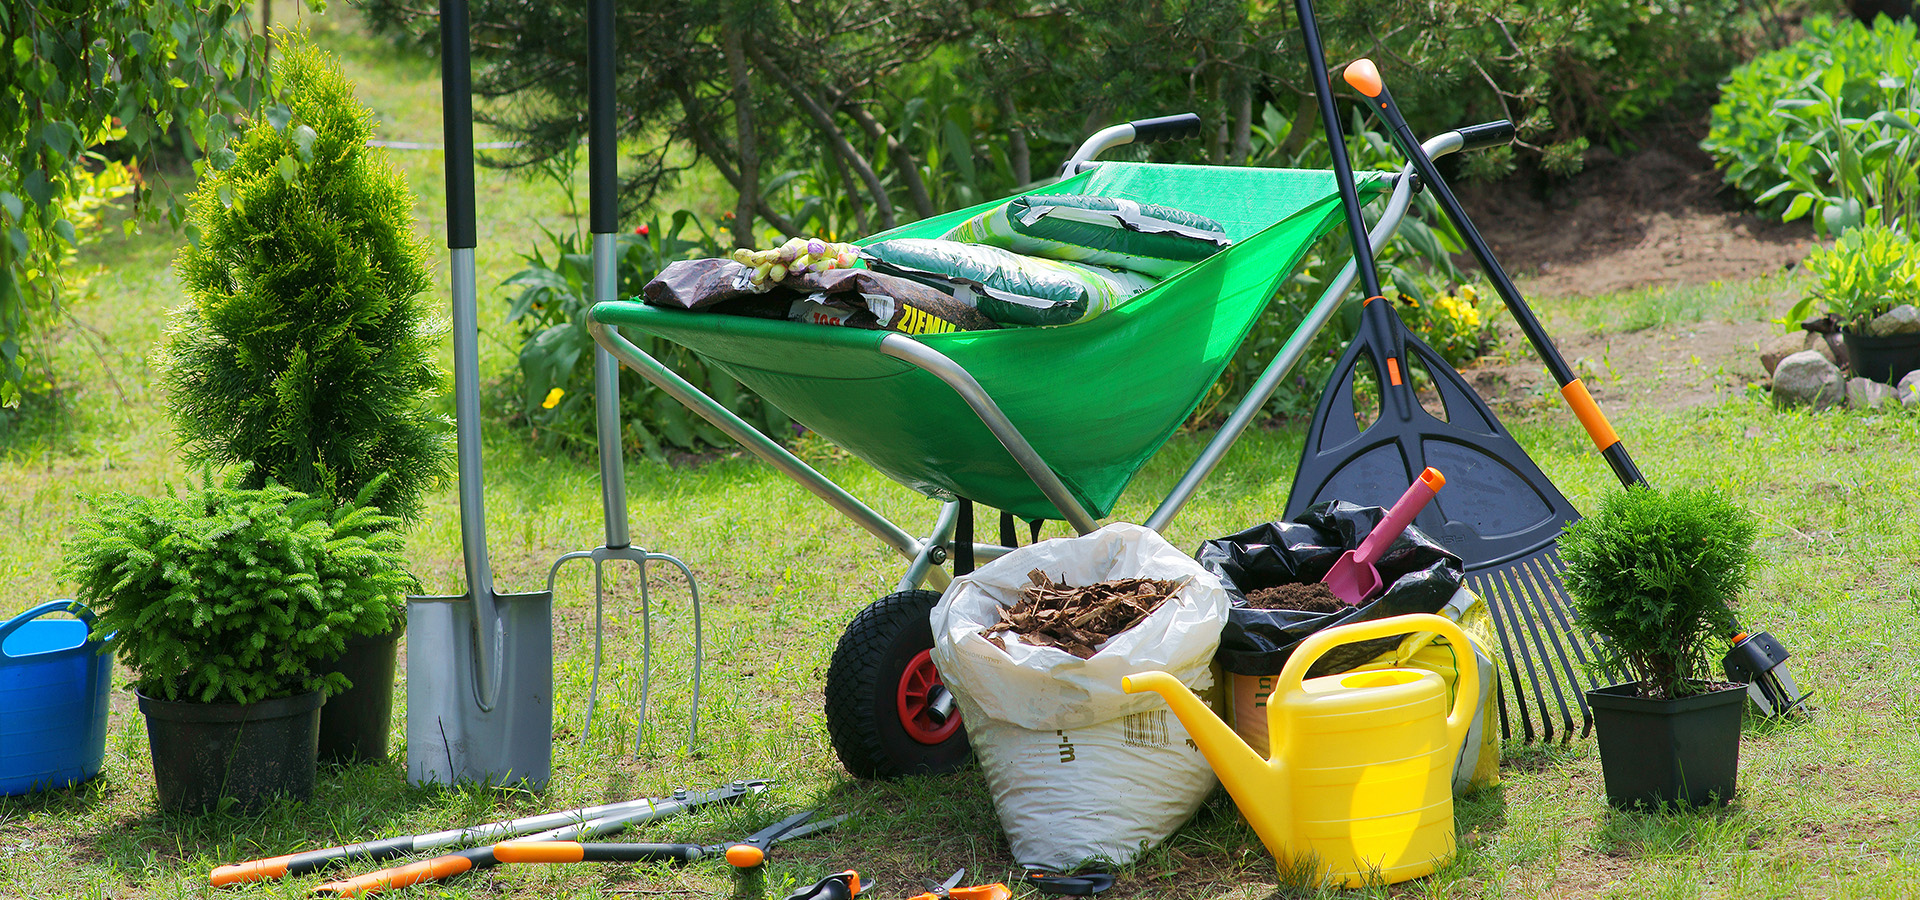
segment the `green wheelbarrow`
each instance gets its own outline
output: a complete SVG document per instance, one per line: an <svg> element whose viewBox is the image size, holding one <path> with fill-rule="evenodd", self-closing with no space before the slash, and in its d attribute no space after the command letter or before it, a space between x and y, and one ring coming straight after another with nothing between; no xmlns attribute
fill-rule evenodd
<svg viewBox="0 0 1920 900"><path fill-rule="evenodd" d="M828 730L843 765L858 777L883 777L948 771L970 755L961 720L932 663L929 612L952 577L1012 550L1012 520L1059 520L1083 534L1095 530L1140 469L1198 406L1277 291L1316 240L1342 220L1335 176L1327 171L1095 162L1098 153L1121 144L1168 139L1198 130L1198 117L1178 116L1113 126L1090 137L1067 163L1060 179L1030 193L1070 193L1160 204L1213 218L1234 242L1096 319L1066 326L915 335L662 309L634 301L603 302L591 308L589 328L604 349L902 555L908 568L893 590L859 613L844 632L829 667L825 694ZM681 378L622 335L623 328L679 343L892 479L944 503L923 538L889 520ZM1349 260L1216 435L1144 524L1162 531L1193 495L1339 307L1355 275ZM1369 242L1381 247L1403 221L1417 184L1408 171L1361 175L1362 198L1388 197ZM934 238L1003 200L924 219L858 243L905 237ZM975 542L973 506L1001 511L1001 543ZM1461 150L1468 141L1456 130L1427 141L1431 156Z"/></svg>

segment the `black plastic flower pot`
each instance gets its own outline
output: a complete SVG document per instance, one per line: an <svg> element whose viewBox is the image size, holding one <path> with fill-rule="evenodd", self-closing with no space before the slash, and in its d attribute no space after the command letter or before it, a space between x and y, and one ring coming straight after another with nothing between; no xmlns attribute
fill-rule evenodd
<svg viewBox="0 0 1920 900"><path fill-rule="evenodd" d="M314 666L316 673L340 672L352 683L349 688L330 697L321 711L318 751L319 762L329 764L350 764L384 761L388 754L398 644L405 628L405 617L396 617L400 621L389 632L380 635L352 637L346 641L344 652L338 659L318 661Z"/></svg>
<svg viewBox="0 0 1920 900"><path fill-rule="evenodd" d="M304 800L311 794L315 778L320 711L325 700L324 692L316 692L247 704L178 702L155 699L136 692L140 710L145 714L160 809L170 812L200 812L216 808L223 798L233 798L235 812L255 812L280 799Z"/></svg>
<svg viewBox="0 0 1920 900"><path fill-rule="evenodd" d="M1639 698L1637 682L1592 689L1585 694L1593 711L1608 800L1617 808L1654 808L1669 804L1695 806L1730 800L1735 795L1740 733L1746 695L1744 686L1733 686L1674 700L1655 700Z"/></svg>
<svg viewBox="0 0 1920 900"><path fill-rule="evenodd" d="M1907 373L1920 368L1920 333L1914 333L1877 337L1843 331L1842 340L1847 349L1852 370L1855 375L1888 384L1896 384Z"/></svg>

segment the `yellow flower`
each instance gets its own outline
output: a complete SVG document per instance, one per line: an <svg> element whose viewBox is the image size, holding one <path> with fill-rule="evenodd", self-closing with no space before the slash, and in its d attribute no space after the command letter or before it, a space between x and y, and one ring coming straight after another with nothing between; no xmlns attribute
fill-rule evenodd
<svg viewBox="0 0 1920 900"><path fill-rule="evenodd" d="M564 395L565 391L561 388L555 387L549 391L542 403L542 407L546 409L551 409L555 407Z"/></svg>
<svg viewBox="0 0 1920 900"><path fill-rule="evenodd" d="M1478 302L1479 296L1477 290L1471 285L1462 285L1458 292L1460 298L1470 304L1474 304Z"/></svg>
<svg viewBox="0 0 1920 900"><path fill-rule="evenodd" d="M1453 295L1440 295L1434 302L1435 309L1449 319L1455 320L1469 327L1477 327L1480 321L1477 309Z"/></svg>

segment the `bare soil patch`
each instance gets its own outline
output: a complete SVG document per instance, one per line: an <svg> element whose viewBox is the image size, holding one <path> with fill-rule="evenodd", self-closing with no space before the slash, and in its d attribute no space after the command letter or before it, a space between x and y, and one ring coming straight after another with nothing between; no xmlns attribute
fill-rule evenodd
<svg viewBox="0 0 1920 900"><path fill-rule="evenodd" d="M1709 156L1697 147L1703 122L1648 132L1641 148L1623 157L1601 147L1589 152L1587 169L1570 180L1513 178L1493 185L1461 185L1462 201L1492 248L1529 298L1586 296L1646 287L1743 280L1796 267L1814 245L1806 223L1783 224L1755 214L1721 179ZM1551 333L1556 346L1605 408L1674 410L1710 404L1767 377L1758 360L1759 346L1775 327L1765 322L1704 321L1600 335L1561 328ZM1560 407L1556 386L1508 319L1501 317L1507 356L1478 360L1463 371L1498 414L1513 415Z"/></svg>
<svg viewBox="0 0 1920 900"><path fill-rule="evenodd" d="M1489 185L1461 185L1458 192L1482 234L1509 272L1526 278L1529 292L1545 296L1589 295L1652 285L1673 285L1748 278L1798 265L1813 244L1805 222L1784 224L1755 214L1740 196L1724 185L1709 156L1697 147L1706 126L1702 121L1647 131L1639 149L1623 157L1601 146L1588 151L1586 168L1570 180L1513 178Z"/></svg>

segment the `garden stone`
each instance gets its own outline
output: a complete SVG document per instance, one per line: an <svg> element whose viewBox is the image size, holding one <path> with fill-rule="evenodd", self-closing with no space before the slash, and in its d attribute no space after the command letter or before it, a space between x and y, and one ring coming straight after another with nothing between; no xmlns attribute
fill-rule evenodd
<svg viewBox="0 0 1920 900"><path fill-rule="evenodd" d="M1805 330L1797 330L1792 332L1774 335L1763 341L1760 347L1760 363L1771 377L1781 361L1788 356L1804 350L1814 350L1838 366L1840 362L1833 356L1833 351L1823 336Z"/></svg>
<svg viewBox="0 0 1920 900"><path fill-rule="evenodd" d="M1839 368L1815 350L1806 350L1791 354L1780 362L1773 376L1773 394L1776 405L1784 407L1813 406L1817 411L1843 402L1847 393Z"/></svg>
<svg viewBox="0 0 1920 900"><path fill-rule="evenodd" d="M1903 406L1911 408L1920 408L1920 369L1909 372L1900 379L1896 387L1896 391Z"/></svg>
<svg viewBox="0 0 1920 900"><path fill-rule="evenodd" d="M1920 333L1920 308L1912 304L1902 304L1877 317L1868 325L1866 332L1869 336L1882 337L1913 333Z"/></svg>
<svg viewBox="0 0 1920 900"><path fill-rule="evenodd" d="M1895 400L1897 395L1894 389L1886 384L1862 377L1856 377L1848 380L1846 385L1848 405L1852 408L1861 410L1876 409Z"/></svg>

